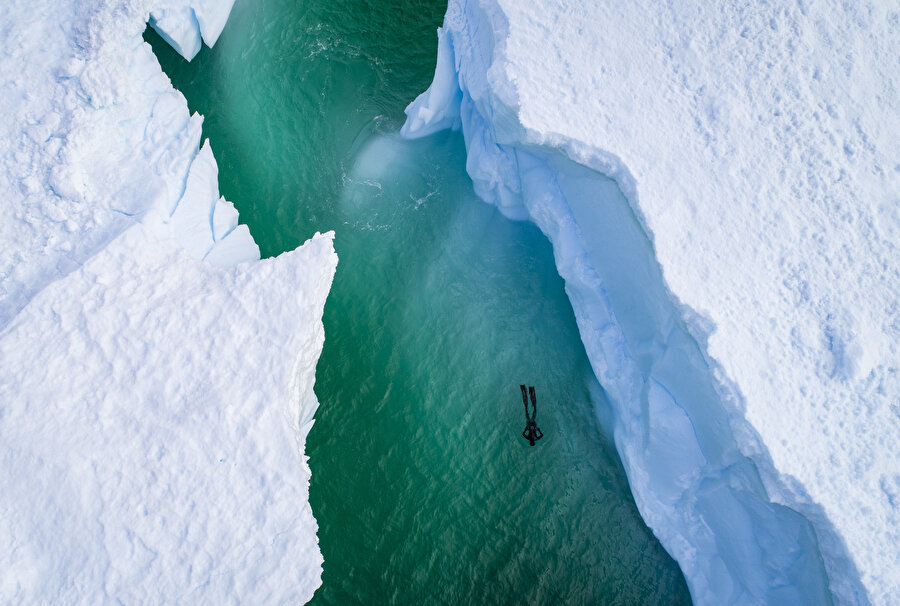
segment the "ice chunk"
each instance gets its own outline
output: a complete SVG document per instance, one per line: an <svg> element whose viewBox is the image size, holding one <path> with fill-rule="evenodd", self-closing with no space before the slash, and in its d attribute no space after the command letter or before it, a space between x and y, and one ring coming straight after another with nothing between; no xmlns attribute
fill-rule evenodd
<svg viewBox="0 0 900 606"><path fill-rule="evenodd" d="M169 220L169 224L176 239L192 257L220 266L226 266L261 258L259 249L246 226L238 224L239 215L233 204L218 195L218 167L207 139L191 164L186 183L184 193Z"/></svg>
<svg viewBox="0 0 900 606"><path fill-rule="evenodd" d="M224 238L237 226L239 215L233 204L225 199L224 197L220 197L214 207L213 222L213 230L214 240L218 242Z"/></svg>
<svg viewBox="0 0 900 606"><path fill-rule="evenodd" d="M169 8L161 8L151 11L149 23L160 35L165 40L180 54L189 61L198 53L201 47L201 29L193 9L188 6L177 6Z"/></svg>
<svg viewBox="0 0 900 606"><path fill-rule="evenodd" d="M216 43L227 21L235 0L193 0L191 4L204 42L211 47Z"/></svg>
<svg viewBox="0 0 900 606"><path fill-rule="evenodd" d="M202 259L214 244L212 219L215 205L218 199L218 170L208 139L194 159L189 172L184 193L169 221L176 238L193 258Z"/></svg>
<svg viewBox="0 0 900 606"><path fill-rule="evenodd" d="M458 129L460 125L459 108L461 96L454 61L454 55L450 37L443 28L438 28L438 48L437 63L433 80L428 89L417 97L406 109L407 120L401 130L401 135L409 138L422 137L447 128Z"/></svg>
<svg viewBox="0 0 900 606"><path fill-rule="evenodd" d="M199 52L202 42L211 47L217 42L230 14L234 0L194 0L187 2L176 2L169 0L151 11L149 23L176 51L189 61Z"/></svg>
<svg viewBox="0 0 900 606"><path fill-rule="evenodd" d="M260 252L258 246L252 237L246 225L237 225L223 240L216 242L211 251L206 255L205 260L212 265L221 266L232 266L241 263L260 259Z"/></svg>

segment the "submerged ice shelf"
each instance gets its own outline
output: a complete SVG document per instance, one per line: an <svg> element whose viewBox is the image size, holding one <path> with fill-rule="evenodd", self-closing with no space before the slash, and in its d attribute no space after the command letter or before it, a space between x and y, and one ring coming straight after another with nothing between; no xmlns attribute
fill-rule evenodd
<svg viewBox="0 0 900 606"><path fill-rule="evenodd" d="M669 52L670 63L647 73L661 86L641 116L631 114L631 91L617 92L615 78L640 70L625 49L665 46L653 30L645 43L635 16L656 11L652 6L629 13L597 5L525 7L505 1L450 2L439 40L439 54L433 85L408 108L405 136L423 136L444 128L461 127L466 139L468 171L480 196L513 218L530 219L551 239L594 371L613 401L609 416L632 489L646 521L680 564L697 603L884 603L896 590L898 561L890 547L898 510L876 490L862 492L847 483L854 500L877 514L881 527L843 517L842 494L821 478L825 461L814 459L821 427L803 428L794 435L793 459L771 456L785 449L771 439L778 425L796 425L794 417L778 419L777 404L759 400L757 384L720 363L716 320L732 317L729 310L704 308L703 316L678 300L708 286L678 281L677 297L670 289L648 233L664 234L668 244L673 227L659 222L668 209L652 197L640 203L641 181L606 147L603 135L618 116L604 111L602 102L621 109L624 122L646 138L615 140L633 156L649 149L661 157L653 169L672 185L698 170L675 172L682 150L660 151L663 133L684 131L665 122L674 107L691 106L696 98L698 54L715 62L715 50L698 48L686 56ZM880 455L882 474L897 446L898 422L887 413L886 391L872 393L867 377L856 375L854 400L866 402L871 414L862 434L845 438L829 455L839 474L858 468L852 456L876 430L888 450ZM770 235L744 231L715 242L715 248L692 248L694 262L712 279L722 275L719 258L757 248ZM786 380L795 370L788 365L767 371L770 382L794 389L781 395L815 409L816 401L802 395L811 391L830 399L845 397L845 387ZM716 151L721 136L733 156L736 148L752 159L758 150L726 129L733 115L712 112L697 118L708 122L705 146ZM745 366L768 368L768 355L785 359L785 350L764 348L771 340L761 334L732 343ZM725 19L687 8L695 47L730 31ZM706 199L689 198L690 207L728 223L727 212L711 188L696 184ZM882 349L882 358L865 362L875 380L897 382ZM783 277L761 262L756 269L760 288ZM600 91L593 74L612 65L611 83ZM741 182L733 190L755 203L757 188ZM772 99L773 92L751 78L753 94ZM843 425L840 415L818 415L829 427ZM876 303L890 293L889 280L876 287ZM805 14L786 14L802 28L812 23ZM749 323L765 309L741 306ZM874 259L896 251L887 242L874 251ZM667 272L689 273L665 256ZM771 302L770 312L794 315L781 303ZM876 322L883 309L869 305L866 310ZM868 262L845 268L866 275ZM836 268L832 266L807 278L821 279ZM679 223L687 237L694 237L691 223ZM745 16L746 32L759 24ZM715 185L718 175L697 176ZM620 31L635 37L616 43ZM778 214L778 196L768 202ZM578 23L600 24L588 31ZM849 232L833 232L838 241ZM775 246L792 246L790 238ZM573 109L568 116L558 104ZM879 352L877 339L869 352Z"/></svg>

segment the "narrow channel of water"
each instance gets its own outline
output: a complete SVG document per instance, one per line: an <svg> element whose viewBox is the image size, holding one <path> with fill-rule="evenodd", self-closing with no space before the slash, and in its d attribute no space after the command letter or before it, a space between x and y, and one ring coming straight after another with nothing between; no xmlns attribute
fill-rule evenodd
<svg viewBox="0 0 900 606"><path fill-rule="evenodd" d="M436 35L445 6L440 0L238 1L220 42L187 64L150 30L145 36L190 107L206 116L204 128L220 165L220 191L236 205L266 257L294 248L315 232L334 229L340 264L325 312L326 345L317 370L316 392L321 403L307 446L312 472L311 498L326 568L313 604L689 604L683 576L640 519L615 452L598 425L594 408L606 405L591 372L549 243L534 226L510 222L475 197L465 171L465 151L460 134L445 133L411 143L397 137L404 106L428 85L435 61ZM526 422L518 387L523 381L538 387L538 423L546 436L533 448L520 436Z"/></svg>

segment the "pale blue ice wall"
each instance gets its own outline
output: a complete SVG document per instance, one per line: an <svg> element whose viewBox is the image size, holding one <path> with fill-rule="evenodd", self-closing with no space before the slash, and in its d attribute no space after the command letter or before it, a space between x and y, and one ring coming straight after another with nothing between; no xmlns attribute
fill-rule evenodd
<svg viewBox="0 0 900 606"><path fill-rule="evenodd" d="M635 191L634 181L618 159L602 150L527 132L518 121L516 92L497 70L508 27L502 11L490 2L451 2L439 38L439 58L433 85L408 108L404 136L416 137L461 124L468 152L467 168L479 195L512 218L533 220L553 243L557 266L564 279L594 371L610 397L615 440L641 514L683 570L697 604L795 604L868 603L857 574L843 544L819 508L790 479L779 476L753 428L744 420L740 395L704 353L705 320L676 304L666 287L651 244L628 199ZM778 483L780 495L792 494L790 507L772 502L766 487Z"/></svg>

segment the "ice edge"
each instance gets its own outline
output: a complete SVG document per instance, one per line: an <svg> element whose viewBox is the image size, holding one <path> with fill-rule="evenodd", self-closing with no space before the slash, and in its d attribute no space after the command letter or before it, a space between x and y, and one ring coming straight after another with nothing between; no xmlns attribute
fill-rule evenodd
<svg viewBox="0 0 900 606"><path fill-rule="evenodd" d="M194 258L212 265L230 267L244 262L261 260L260 250L246 225L238 224L239 214L232 203L218 194L218 167L208 138L200 145L203 116L195 113L185 124L184 136L195 141L175 204L171 209L157 208L163 223L168 225L183 248ZM145 21L171 46L189 62L200 51L201 41L211 48L221 33L233 6L233 0L227 0L213 10L206 8L198 14L197 5L180 10L151 11ZM301 347L293 363L292 380L285 390L284 401L296 403L296 409L288 410L287 425L295 427L297 447L307 465L306 490L309 486L308 457L305 453L306 440L314 422L314 415L319 403L314 391L316 363L324 345L325 333L322 318L325 302L323 297L316 309L315 344L311 347ZM311 250L326 246L332 253L324 256L329 262L325 274L330 282L336 270L337 258L333 251L334 231L317 233L294 251L287 251L284 255L302 254L314 256ZM323 558L318 545L318 529L308 498L302 505L313 521L316 544L314 557L307 564L313 567L313 582L300 590L305 593L304 602L309 601L321 584ZM305 372L305 368L313 368L312 374Z"/></svg>
<svg viewBox="0 0 900 606"><path fill-rule="evenodd" d="M615 441L642 516L681 566L696 602L714 604L764 601L768 603L869 603L861 578L843 541L823 512L798 482L776 470L759 436L743 416L743 399L738 389L706 351L705 342L715 326L681 302L669 290L657 264L651 238L639 209L635 179L614 153L554 134L533 132L520 124L515 87L504 77L502 60L508 25L501 10L451 1L439 37L437 66L432 86L409 106L403 136L414 137L461 125L467 146L467 168L478 195L513 219L530 219L549 237L594 371L612 400ZM616 289L615 254L607 254L611 242L646 271L643 293L657 308L634 312L621 304L626 298ZM584 219L605 206L627 234L620 242ZM637 324L650 321L656 333L645 343Z"/></svg>

